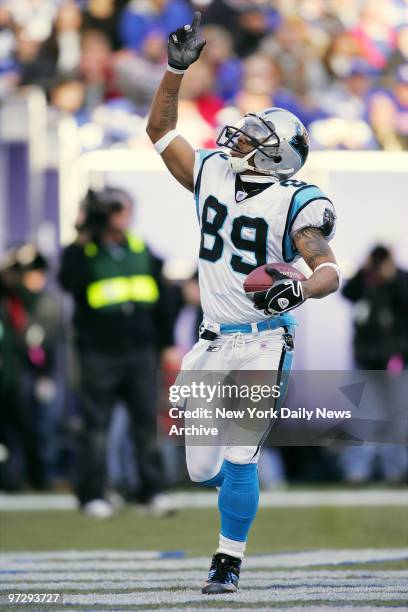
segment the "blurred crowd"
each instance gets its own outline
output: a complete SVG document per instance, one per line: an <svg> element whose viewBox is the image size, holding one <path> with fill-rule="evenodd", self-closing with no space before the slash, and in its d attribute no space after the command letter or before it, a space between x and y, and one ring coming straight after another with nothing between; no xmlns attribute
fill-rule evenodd
<svg viewBox="0 0 408 612"><path fill-rule="evenodd" d="M246 112L270 106L282 106L296 113L308 127L314 148L355 150L368 149L403 150L408 149L408 0L40 0L3 0L0 4L0 98L5 98L24 85L37 85L45 90L50 106L50 120L67 113L74 116L80 129L83 148L149 146L144 131L146 112L166 64L167 35L190 20L195 9L203 13L202 35L208 42L200 60L189 69L183 83L179 128L196 147L212 147L218 129Z"/></svg>
<svg viewBox="0 0 408 612"><path fill-rule="evenodd" d="M9 252L3 257L0 281L0 488L19 490L26 482L38 489L47 489L56 477L57 456L60 451L60 440L55 437L62 410L64 388L58 389L57 366L57 353L62 331L62 316L60 299L48 287L48 263L33 245L28 244Z"/></svg>

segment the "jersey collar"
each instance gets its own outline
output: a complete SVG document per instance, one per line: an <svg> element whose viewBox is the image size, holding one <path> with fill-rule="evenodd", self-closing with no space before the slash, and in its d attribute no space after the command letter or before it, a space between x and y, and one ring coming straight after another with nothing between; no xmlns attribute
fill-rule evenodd
<svg viewBox="0 0 408 612"><path fill-rule="evenodd" d="M246 175L245 177L237 174L235 178L235 200L238 205L248 199L257 195L275 183L277 181L270 180L271 177Z"/></svg>

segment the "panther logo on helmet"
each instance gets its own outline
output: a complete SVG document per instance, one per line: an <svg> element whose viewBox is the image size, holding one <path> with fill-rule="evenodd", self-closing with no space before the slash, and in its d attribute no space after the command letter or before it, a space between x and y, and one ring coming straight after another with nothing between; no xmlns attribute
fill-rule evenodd
<svg viewBox="0 0 408 612"><path fill-rule="evenodd" d="M309 150L309 141L306 129L299 119L293 114L283 109L273 107L254 113L248 113L240 120L236 126L225 125L217 140L217 145L235 151L240 151L237 145L239 137L244 137L247 143L253 147L251 151L242 157L230 157L231 169L238 174L247 170L274 177L278 180L288 179L301 169L307 158Z"/></svg>

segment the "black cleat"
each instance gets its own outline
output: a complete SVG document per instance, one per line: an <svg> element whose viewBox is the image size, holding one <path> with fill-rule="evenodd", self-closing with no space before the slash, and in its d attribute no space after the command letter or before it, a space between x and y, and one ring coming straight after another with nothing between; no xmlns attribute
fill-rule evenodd
<svg viewBox="0 0 408 612"><path fill-rule="evenodd" d="M202 594L220 594L233 593L237 591L238 587L241 559L227 555L223 553L218 553L213 556L207 580L202 589Z"/></svg>

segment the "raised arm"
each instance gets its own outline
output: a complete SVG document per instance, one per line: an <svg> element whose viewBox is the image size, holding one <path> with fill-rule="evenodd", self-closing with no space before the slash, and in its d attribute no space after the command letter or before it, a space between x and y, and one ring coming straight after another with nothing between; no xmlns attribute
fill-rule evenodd
<svg viewBox="0 0 408 612"><path fill-rule="evenodd" d="M195 190L193 176L195 153L190 144L180 135L176 132L178 101L179 91L184 73L190 65L198 59L206 41L198 42L198 30L202 14L196 12L191 26L187 25L170 34L168 45L168 68L155 94L150 111L146 130L156 149L161 155L166 165L174 177L185 187L191 191Z"/></svg>

